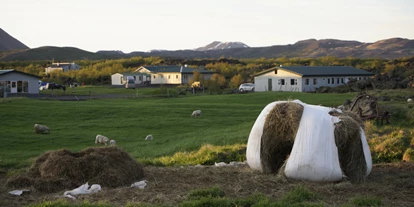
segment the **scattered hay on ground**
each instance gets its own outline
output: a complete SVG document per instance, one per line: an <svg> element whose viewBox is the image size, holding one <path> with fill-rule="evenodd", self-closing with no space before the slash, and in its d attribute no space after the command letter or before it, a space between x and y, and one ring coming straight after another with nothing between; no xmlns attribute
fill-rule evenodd
<svg viewBox="0 0 414 207"><path fill-rule="evenodd" d="M29 169L26 173L8 179L7 185L15 187L26 187L31 186L37 190L44 192L54 192L65 189L70 189L81 185L87 182L99 184L105 187L111 187L128 186L132 183L140 179L144 176L144 172L142 166L135 161L127 152L117 147L100 147L96 148L88 148L79 152L74 153L64 149L56 151L49 151L40 156Z"/></svg>
<svg viewBox="0 0 414 207"><path fill-rule="evenodd" d="M262 173L269 174L277 173L292 150L293 145L303 111L303 106L297 103L291 102L276 104L272 110L267 115L263 130L263 134L261 138L261 142L260 155L262 167Z"/></svg>

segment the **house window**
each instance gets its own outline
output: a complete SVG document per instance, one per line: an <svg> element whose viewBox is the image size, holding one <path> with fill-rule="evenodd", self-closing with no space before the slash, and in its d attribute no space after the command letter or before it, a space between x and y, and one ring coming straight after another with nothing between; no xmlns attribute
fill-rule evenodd
<svg viewBox="0 0 414 207"><path fill-rule="evenodd" d="M136 80L136 76L133 76L134 80L135 82Z"/></svg>
<svg viewBox="0 0 414 207"><path fill-rule="evenodd" d="M335 82L333 77L331 81L333 85Z"/></svg>
<svg viewBox="0 0 414 207"><path fill-rule="evenodd" d="M359 77L359 80L361 80L361 77Z"/></svg>
<svg viewBox="0 0 414 207"><path fill-rule="evenodd" d="M328 79L328 84L330 84L330 79Z"/></svg>
<svg viewBox="0 0 414 207"><path fill-rule="evenodd" d="M142 81L142 76L139 76L139 81Z"/></svg>
<svg viewBox="0 0 414 207"><path fill-rule="evenodd" d="M290 85L297 85L297 79L290 79Z"/></svg>
<svg viewBox="0 0 414 207"><path fill-rule="evenodd" d="M341 83L340 82L340 79L338 77L337 79L337 84Z"/></svg>
<svg viewBox="0 0 414 207"><path fill-rule="evenodd" d="M305 85L309 85L309 79L307 79L309 78L305 79Z"/></svg>
<svg viewBox="0 0 414 207"><path fill-rule="evenodd" d="M344 81L344 78L341 78L341 82L343 85Z"/></svg>
<svg viewBox="0 0 414 207"><path fill-rule="evenodd" d="M28 81L23 81L23 92L27 93L28 91Z"/></svg>
<svg viewBox="0 0 414 207"><path fill-rule="evenodd" d="M178 75L176 75L176 79L178 79Z"/></svg>
<svg viewBox="0 0 414 207"><path fill-rule="evenodd" d="M156 75L153 75L153 79L156 79Z"/></svg>
<svg viewBox="0 0 414 207"><path fill-rule="evenodd" d="M168 79L170 79L170 75L168 75Z"/></svg>
<svg viewBox="0 0 414 207"><path fill-rule="evenodd" d="M281 81L281 85L285 85L285 79L280 79Z"/></svg>
<svg viewBox="0 0 414 207"><path fill-rule="evenodd" d="M184 75L183 78L186 79L189 77L186 75Z"/></svg>
<svg viewBox="0 0 414 207"><path fill-rule="evenodd" d="M278 85L281 85L281 79L278 79Z"/></svg>
<svg viewBox="0 0 414 207"><path fill-rule="evenodd" d="M164 75L160 74L160 78L163 78L163 76Z"/></svg>
<svg viewBox="0 0 414 207"><path fill-rule="evenodd" d="M316 78L314 78L313 81L313 85L317 85L317 83L318 83Z"/></svg>

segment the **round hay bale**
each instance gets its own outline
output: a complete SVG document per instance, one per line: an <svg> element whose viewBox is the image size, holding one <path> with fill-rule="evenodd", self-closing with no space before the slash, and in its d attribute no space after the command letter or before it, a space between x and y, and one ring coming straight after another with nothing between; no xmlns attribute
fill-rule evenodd
<svg viewBox="0 0 414 207"><path fill-rule="evenodd" d="M263 133L261 138L260 155L262 169L262 173L269 174L277 173L286 160L292 149L303 111L303 106L297 103L291 102L276 104L267 116L263 129Z"/></svg>
<svg viewBox="0 0 414 207"><path fill-rule="evenodd" d="M142 166L135 161L126 151L114 146L110 147L88 148L79 152L74 153L65 149L47 152L39 157L30 168L25 175L9 179L7 184L17 187L25 187L29 184L39 191L48 192L53 192L65 189L71 189L79 186L87 182L97 184L106 187L111 187L128 186L132 183L140 179L144 176L144 172ZM24 185L17 186L19 183Z"/></svg>
<svg viewBox="0 0 414 207"><path fill-rule="evenodd" d="M335 124L336 126L334 132L336 147L337 145L340 165L343 172L350 180L352 182L361 182L365 180L367 173L367 166L361 139L361 123L354 119L354 115L349 116L345 114L338 115L341 121Z"/></svg>

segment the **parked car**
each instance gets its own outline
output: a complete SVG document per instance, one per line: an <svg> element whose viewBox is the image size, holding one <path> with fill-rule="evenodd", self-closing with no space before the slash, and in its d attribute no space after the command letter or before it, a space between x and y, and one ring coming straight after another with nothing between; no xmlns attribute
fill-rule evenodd
<svg viewBox="0 0 414 207"><path fill-rule="evenodd" d="M78 87L80 85L76 82L73 82L69 84L70 86L70 88Z"/></svg>
<svg viewBox="0 0 414 207"><path fill-rule="evenodd" d="M47 82L43 82L39 80L38 84L39 88L39 90L46 90L47 89L46 86L48 83Z"/></svg>
<svg viewBox="0 0 414 207"><path fill-rule="evenodd" d="M62 85L55 83L47 83L46 85L46 89L52 90L57 89L63 89L64 92L66 89L66 87Z"/></svg>
<svg viewBox="0 0 414 207"><path fill-rule="evenodd" d="M239 86L239 91L242 92L250 91L254 91L254 84L252 83L244 83Z"/></svg>
<svg viewBox="0 0 414 207"><path fill-rule="evenodd" d="M134 79L129 79L127 83L125 84L125 88L130 88L134 89L135 87L135 83Z"/></svg>

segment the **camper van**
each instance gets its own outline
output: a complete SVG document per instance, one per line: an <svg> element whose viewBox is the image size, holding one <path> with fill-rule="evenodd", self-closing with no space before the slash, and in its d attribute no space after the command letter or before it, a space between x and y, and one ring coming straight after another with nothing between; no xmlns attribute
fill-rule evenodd
<svg viewBox="0 0 414 207"><path fill-rule="evenodd" d="M125 88L128 88L126 89L130 88L134 89L135 87L135 83L134 79L128 79L127 83L125 84Z"/></svg>

